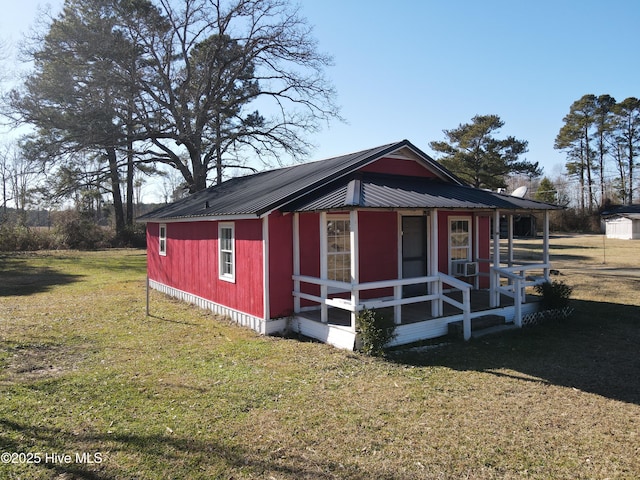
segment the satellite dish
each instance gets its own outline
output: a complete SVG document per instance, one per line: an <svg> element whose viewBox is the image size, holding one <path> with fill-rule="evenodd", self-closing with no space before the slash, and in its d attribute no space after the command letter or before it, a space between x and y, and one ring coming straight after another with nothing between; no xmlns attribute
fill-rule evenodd
<svg viewBox="0 0 640 480"><path fill-rule="evenodd" d="M528 186L521 186L517 188L511 193L511 197L512 196L520 198L524 198L528 190Z"/></svg>

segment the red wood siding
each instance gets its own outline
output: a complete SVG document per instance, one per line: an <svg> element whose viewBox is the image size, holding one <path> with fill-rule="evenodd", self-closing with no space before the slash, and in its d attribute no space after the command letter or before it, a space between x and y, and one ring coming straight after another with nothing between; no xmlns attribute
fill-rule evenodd
<svg viewBox="0 0 640 480"><path fill-rule="evenodd" d="M270 287L269 291L270 303L270 317L275 319L289 316L293 314L293 282L292 278L293 272L293 214L283 215L279 212L275 212L269 215L269 277Z"/></svg>
<svg viewBox="0 0 640 480"><path fill-rule="evenodd" d="M382 173L398 175L425 177L436 177L436 175L430 171L417 161L392 158L382 158L360 169L363 172Z"/></svg>
<svg viewBox="0 0 640 480"><path fill-rule="evenodd" d="M320 277L320 243L319 220L319 214L315 213L301 213L299 217L300 259L300 270L302 275L306 275L316 277Z"/></svg>
<svg viewBox="0 0 640 480"><path fill-rule="evenodd" d="M491 235L490 228L490 216L479 216L479 258L488 259L490 258ZM480 276L479 281L479 288L489 288L490 284L490 280L488 276ZM488 274L490 269L490 264L486 262L479 262L479 272Z"/></svg>
<svg viewBox="0 0 640 480"><path fill-rule="evenodd" d="M315 213L300 213L299 218L300 261L300 274L320 278L320 245L319 214ZM302 283L301 288L302 292L314 295L320 295L320 287ZM304 306L315 305L304 300L300 303Z"/></svg>
<svg viewBox="0 0 640 480"><path fill-rule="evenodd" d="M158 256L158 240L159 226L156 222L147 224L148 270L150 278L164 284L246 313L260 317L264 316L263 294L262 231L261 220L250 220L234 221L235 245L235 283L218 279L218 222L184 222L167 224L167 256Z"/></svg>
<svg viewBox="0 0 640 480"><path fill-rule="evenodd" d="M382 280L398 279L398 239L397 213L388 211L361 211L358 216L358 221L360 245L359 255L360 271L360 283ZM362 298L374 298L393 294L393 289L363 290Z"/></svg>

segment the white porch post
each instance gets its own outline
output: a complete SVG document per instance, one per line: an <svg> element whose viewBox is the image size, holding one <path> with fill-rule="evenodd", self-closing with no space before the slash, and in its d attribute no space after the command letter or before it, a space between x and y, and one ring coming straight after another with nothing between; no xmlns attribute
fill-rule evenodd
<svg viewBox="0 0 640 480"><path fill-rule="evenodd" d="M549 236L549 211L545 209L544 214L543 241L543 261L546 265L544 272L544 277L546 281L549 281L550 269L549 262L550 264L550 259Z"/></svg>
<svg viewBox="0 0 640 480"><path fill-rule="evenodd" d="M474 230L474 248L473 261L478 262L480 254L479 247L480 238L479 231L479 215L476 213L473 214L474 222L473 228ZM479 289L479 275L474 276L474 289L477 290Z"/></svg>
<svg viewBox="0 0 640 480"><path fill-rule="evenodd" d="M400 280L403 276L403 264L402 260L403 254L402 250L403 246L402 217L401 212L397 212L396 218L397 224L397 248L398 252L397 259L397 278ZM394 305L394 324L401 324L402 320L402 305ZM394 300L401 300L403 293L403 286L394 286Z"/></svg>
<svg viewBox="0 0 640 480"><path fill-rule="evenodd" d="M269 216L267 215L262 220L262 234L263 242L262 240L263 252L263 282L264 288L263 311L264 318L267 322L271 318L270 311L270 286L269 277L270 273L269 246Z"/></svg>
<svg viewBox="0 0 640 480"><path fill-rule="evenodd" d="M494 213L493 250L493 268L500 268L500 213L497 208ZM490 307L494 308L499 306L500 300L498 286L499 288L499 276L492 270L490 278Z"/></svg>
<svg viewBox="0 0 640 480"><path fill-rule="evenodd" d="M299 213L296 211L293 215L293 273L296 277L300 275L300 242L299 219ZM294 313L299 313L301 308L300 297L296 295L294 298ZM300 292L300 280L294 280L294 292Z"/></svg>
<svg viewBox="0 0 640 480"><path fill-rule="evenodd" d="M359 298L359 240L358 217L358 211L354 209L350 211L350 259L351 281L351 303L354 309L351 313L351 329L354 333L356 329L356 318L358 314Z"/></svg>
<svg viewBox="0 0 640 480"><path fill-rule="evenodd" d="M521 279L517 279L514 283L514 319L514 323L516 327L522 327L522 304L524 299L523 296L523 282Z"/></svg>
<svg viewBox="0 0 640 480"><path fill-rule="evenodd" d="M438 209L432 209L430 216L430 267L430 276L437 276L439 271L438 226ZM431 294L438 294L440 298L431 302L431 315L435 318L442 316L443 306L441 298L442 291L442 285L438 282L433 283L435 291L432 291Z"/></svg>
<svg viewBox="0 0 640 480"><path fill-rule="evenodd" d="M514 251L513 247L514 231L514 222L513 215L511 212L508 216L508 267L513 267Z"/></svg>
<svg viewBox="0 0 640 480"><path fill-rule="evenodd" d="M328 252L327 223L326 225L327 217L326 212L321 212L319 217L320 227L320 278L323 280L327 280L328 276L327 258ZM328 323L328 309L325 302L328 295L328 288L326 284L322 284L320 288L321 292L320 295L322 303L321 304L321 323Z"/></svg>

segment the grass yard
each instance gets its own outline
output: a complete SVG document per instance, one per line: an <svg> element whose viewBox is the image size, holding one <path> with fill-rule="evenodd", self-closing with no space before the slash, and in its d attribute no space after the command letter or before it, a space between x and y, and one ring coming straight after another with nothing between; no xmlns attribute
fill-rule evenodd
<svg viewBox="0 0 640 480"><path fill-rule="evenodd" d="M602 236L552 238L552 257L563 281L574 287L574 316L567 320L464 343L452 341L433 348L397 350L387 360L369 358L316 343L259 336L208 313L151 292L151 317L145 317L145 251L55 252L0 256L0 454L0 479L363 479L592 479L636 479L640 471L640 242L607 240L604 266ZM540 247L535 241L518 243L519 255Z"/></svg>

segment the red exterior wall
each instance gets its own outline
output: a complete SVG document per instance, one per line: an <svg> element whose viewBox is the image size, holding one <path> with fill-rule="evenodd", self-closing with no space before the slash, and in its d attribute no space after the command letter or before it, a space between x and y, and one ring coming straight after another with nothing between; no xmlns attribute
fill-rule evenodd
<svg viewBox="0 0 640 480"><path fill-rule="evenodd" d="M358 216L358 220L360 247L359 253L360 279L362 283L381 280L390 280L398 278L398 236L397 213L392 211L361 211ZM370 290L362 292L362 298L372 298L393 295L393 288Z"/></svg>
<svg viewBox="0 0 640 480"><path fill-rule="evenodd" d="M479 258L488 259L490 258L491 235L490 226L490 216L479 216ZM480 276L479 281L480 279L479 288L489 288L490 284L490 280L488 276ZM479 272L489 274L490 264L485 262L479 262Z"/></svg>
<svg viewBox="0 0 640 480"><path fill-rule="evenodd" d="M301 213L299 216L299 232L300 254L300 274L320 278L320 244L319 213ZM302 292L314 295L320 295L320 289L318 286L302 283L301 288ZM301 305L305 306L314 305L314 304L302 299Z"/></svg>
<svg viewBox="0 0 640 480"><path fill-rule="evenodd" d="M279 212L275 212L269 215L269 278L270 318L280 318L289 316L293 314L293 299L292 295L293 287L293 214L283 215Z"/></svg>
<svg viewBox="0 0 640 480"><path fill-rule="evenodd" d="M218 278L218 222L183 222L167 224L167 234L166 257L158 254L159 223L147 223L147 246L148 271L150 279L243 312L260 317L264 315L263 293L262 232L261 219L236 221L232 222L235 226L235 284Z"/></svg>
<svg viewBox="0 0 640 480"><path fill-rule="evenodd" d="M315 213L300 213L299 218L300 261L300 269L301 275L304 275L316 277L320 277L320 242L319 219L319 214Z"/></svg>
<svg viewBox="0 0 640 480"><path fill-rule="evenodd" d="M435 174L428 170L422 165L416 161L411 160L407 160L387 158L382 158L360 169L363 172L382 173L417 177L436 178Z"/></svg>

